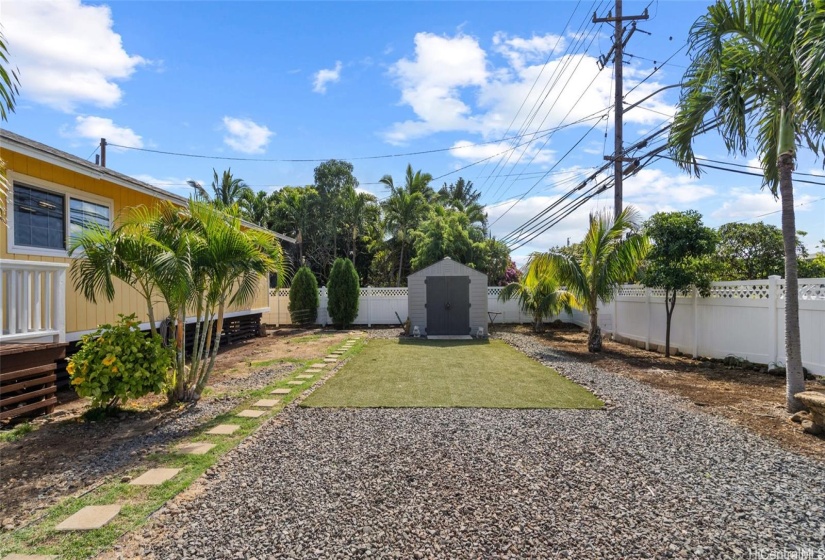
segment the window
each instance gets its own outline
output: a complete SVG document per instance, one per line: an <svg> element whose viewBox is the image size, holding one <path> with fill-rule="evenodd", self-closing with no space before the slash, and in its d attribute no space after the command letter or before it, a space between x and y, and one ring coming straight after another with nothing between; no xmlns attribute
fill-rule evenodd
<svg viewBox="0 0 825 560"><path fill-rule="evenodd" d="M87 199L84 193L49 183L44 189L35 179L36 186L17 182L13 182L14 204L10 225L13 229L13 235L9 236L10 243L9 252L16 253L65 256L71 239L85 229L94 225L109 227L111 221L112 207L110 202L90 194Z"/></svg>
<svg viewBox="0 0 825 560"><path fill-rule="evenodd" d="M65 200L64 195L15 184L14 189L14 239L15 245L53 249L66 250L65 222L64 218Z"/></svg>

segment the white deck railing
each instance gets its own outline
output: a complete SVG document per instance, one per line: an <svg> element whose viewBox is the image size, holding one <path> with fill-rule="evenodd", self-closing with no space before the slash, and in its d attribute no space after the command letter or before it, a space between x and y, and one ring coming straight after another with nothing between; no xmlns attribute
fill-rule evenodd
<svg viewBox="0 0 825 560"><path fill-rule="evenodd" d="M64 342L66 337L66 272L68 265L60 263L22 261L1 259L0 264L0 342L10 342L43 341Z"/></svg>

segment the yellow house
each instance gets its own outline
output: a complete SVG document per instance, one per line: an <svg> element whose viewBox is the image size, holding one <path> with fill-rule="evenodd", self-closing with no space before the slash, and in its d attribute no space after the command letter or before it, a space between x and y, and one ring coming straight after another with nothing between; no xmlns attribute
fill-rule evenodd
<svg viewBox="0 0 825 560"><path fill-rule="evenodd" d="M0 133L0 156L6 161L11 191L7 197L7 227L0 227L0 343L19 342L73 342L102 324L116 321L118 314L137 314L144 328L148 329L145 303L130 286L119 282L113 302L100 297L95 305L74 289L69 273L71 259L67 253L67 241L73 233L92 223L111 226L125 209L141 205L150 206L164 199L185 207L187 199L3 129ZM249 307L229 309L227 318L266 313L270 309L268 279L262 278L256 297ZM290 238L277 234L282 241L295 242Z"/></svg>

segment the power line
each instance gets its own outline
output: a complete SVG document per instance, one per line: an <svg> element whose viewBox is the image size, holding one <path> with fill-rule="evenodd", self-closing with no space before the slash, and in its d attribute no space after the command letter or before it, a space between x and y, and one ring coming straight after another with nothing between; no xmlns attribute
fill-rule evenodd
<svg viewBox="0 0 825 560"><path fill-rule="evenodd" d="M764 179L764 173L751 172L738 169L732 169L710 164L696 164L701 168L707 168L745 175L759 177ZM794 183L813 184L811 185L825 186L825 182L820 182L801 179L794 179ZM662 159L666 159L674 162L679 163L678 159L669 156L655 155L655 157Z"/></svg>
<svg viewBox="0 0 825 560"><path fill-rule="evenodd" d="M753 220L761 218L767 216L782 212L782 209L777 210L749 218L737 221L730 223L742 223ZM794 205L794 208L803 207L801 206L811 205L825 200L825 197L797 204Z"/></svg>

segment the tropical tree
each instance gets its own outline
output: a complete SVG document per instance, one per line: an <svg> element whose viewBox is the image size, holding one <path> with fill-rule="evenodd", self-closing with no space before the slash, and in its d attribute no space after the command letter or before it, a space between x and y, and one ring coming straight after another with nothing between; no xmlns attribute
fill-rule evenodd
<svg viewBox="0 0 825 560"><path fill-rule="evenodd" d="M637 233L639 214L633 207L626 207L615 219L613 213L607 210L590 215L588 231L581 245L582 255L580 260L565 254L551 252L535 254L532 258L537 274L551 276L573 294L581 307L589 313L590 327L588 338L588 351L601 352L602 340L598 319L598 304L612 301L617 287L633 278L651 246L647 237Z"/></svg>
<svg viewBox="0 0 825 560"><path fill-rule="evenodd" d="M409 243L411 234L420 221L421 214L426 204L424 196L419 192L411 192L407 189L393 187L391 180L388 185L390 189L390 195L384 203L383 207L385 214L385 224L387 231L400 243L399 262L396 286L400 286L404 263L405 249Z"/></svg>
<svg viewBox="0 0 825 560"><path fill-rule="evenodd" d="M254 297L261 277L273 273L282 279L286 266L280 246L269 232L242 228L238 206L232 206L222 211L205 202L190 201L188 210L164 201L152 208L140 207L132 208L120 227L109 233L99 229L84 230L73 243L72 250L83 248L84 252L73 264L72 273L75 284L91 301L100 293L111 299L114 294L113 278L124 280L140 292L146 299L150 322L154 324L153 302L156 296L164 302L174 323L175 359L174 377L170 382L169 401L197 401L215 365L226 308L234 304L245 305ZM185 330L187 311L195 318L194 344L187 367L185 348Z"/></svg>
<svg viewBox="0 0 825 560"><path fill-rule="evenodd" d="M262 227L268 228L272 225L275 202L274 193L268 193L262 190L254 194L251 189L243 193L242 197L238 202L243 214L244 218L250 222Z"/></svg>
<svg viewBox="0 0 825 560"><path fill-rule="evenodd" d="M437 192L437 201L446 207L454 209L463 213L467 216L471 224L476 224L481 225L482 229L486 228L487 216L483 205L479 203L481 192L474 189L472 181L466 181L461 177L454 183L448 184L444 183L443 187Z"/></svg>
<svg viewBox="0 0 825 560"><path fill-rule="evenodd" d="M19 78L15 69L8 68L9 63L7 43L1 29L0 30L0 118L4 122L8 120L8 114L15 111L16 97L19 93ZM10 187L6 175L6 166L5 161L0 158L0 221L5 223L6 215L6 200Z"/></svg>
<svg viewBox="0 0 825 560"><path fill-rule="evenodd" d="M716 248L716 235L713 229L703 225L701 215L692 209L684 212L660 212L653 215L644 223L643 232L649 237L653 244L646 261L642 281L645 286L665 289L664 295L666 316L665 356L670 357L671 323L678 293L685 295L695 286L703 296L709 295L713 271L707 260Z"/></svg>
<svg viewBox="0 0 825 560"><path fill-rule="evenodd" d="M498 298L501 302L517 298L521 309L533 317L533 327L535 333L542 330L544 318L559 314L563 311L572 312L572 308L580 306L572 292L562 289L553 275L540 273L539 268L533 260L528 267L527 273L520 280L508 283L500 293Z"/></svg>
<svg viewBox="0 0 825 560"><path fill-rule="evenodd" d="M213 204L220 209L227 208L235 204L239 204L243 200L255 196L251 188L247 186L243 179L234 177L230 169L224 170L220 176L213 167L213 180L211 186L213 193L211 196L202 185L196 181L192 180L186 181L195 191L196 198Z"/></svg>
<svg viewBox="0 0 825 560"><path fill-rule="evenodd" d="M432 179L432 175L428 173L424 173L420 170L413 172L411 164L408 164L405 174L405 184L403 188L410 193L420 193L428 203L434 200L435 196L435 192L430 185ZM378 181L387 186L391 191L396 188L391 175L385 175Z"/></svg>
<svg viewBox="0 0 825 560"><path fill-rule="evenodd" d="M765 0L721 0L708 8L708 13L697 20L690 31L688 46L692 61L683 78L681 95L669 140L672 153L680 167L695 175L701 173L693 149L693 139L705 129L704 121L709 112L714 114L716 126L729 152L747 155L751 147L758 153L764 174L764 186L781 199L785 265L785 325L787 410L796 411L803 407L793 395L805 389L799 326L796 235L792 176L799 142L804 139L817 156L821 153L825 134L825 45L825 3L821 0L785 0L769 2Z"/></svg>

